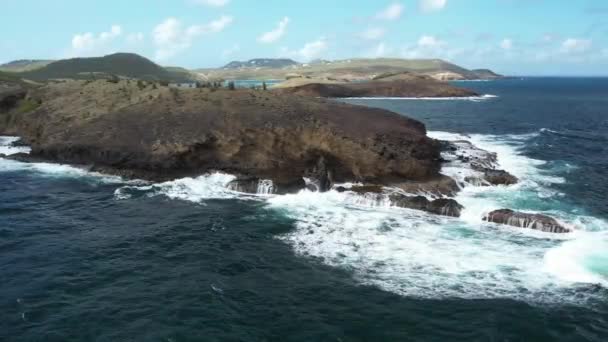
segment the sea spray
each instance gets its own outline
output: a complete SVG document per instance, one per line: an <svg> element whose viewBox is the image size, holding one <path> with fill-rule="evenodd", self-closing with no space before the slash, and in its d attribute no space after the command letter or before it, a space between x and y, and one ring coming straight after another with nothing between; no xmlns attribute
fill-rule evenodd
<svg viewBox="0 0 608 342"><path fill-rule="evenodd" d="M544 162L522 156L518 148L534 135L519 136L457 135L431 131L430 136L443 139L465 139L484 149L498 153L498 164L522 179L522 183L512 186L486 187L467 184L458 195L457 200L466 206L460 219L442 217L418 211L393 207L387 196L376 194L360 195L349 191L339 192L334 190L323 193L305 190L297 194L278 196L269 195L272 183L260 183L258 195L238 193L226 187L236 176L218 173L157 184L125 184L116 189L115 198L125 200L137 193L202 203L210 199L240 199L264 201L268 210L288 216L295 221L294 231L277 238L292 246L298 255L321 257L326 264L352 270L357 280L401 295L430 298L458 297L465 298L515 298L533 302L575 302L581 298L572 296L570 289L580 283L605 284L604 262L606 258L606 247L597 239L608 230L606 223L600 220L570 215L558 210L556 214L576 225L581 222L593 222L593 228L587 231L588 225L582 225L577 232L564 237L536 231L510 228L482 222L483 214L502 207L534 210L539 201L559 195L550 186L565 180L539 168ZM3 159L1 164L12 170L26 170L75 177L91 177L88 171L68 166L40 163L29 164ZM445 167L443 172L452 176L470 171L454 165ZM587 248L589 240L596 240L596 248Z"/></svg>

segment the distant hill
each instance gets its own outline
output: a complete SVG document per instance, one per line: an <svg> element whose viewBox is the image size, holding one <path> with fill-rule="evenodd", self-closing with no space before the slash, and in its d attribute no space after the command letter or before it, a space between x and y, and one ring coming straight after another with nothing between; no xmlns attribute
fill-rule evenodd
<svg viewBox="0 0 608 342"><path fill-rule="evenodd" d="M13 72L20 72L29 71L41 68L53 62L53 60L35 60L23 59L19 60L13 61L0 65L0 71Z"/></svg>
<svg viewBox="0 0 608 342"><path fill-rule="evenodd" d="M133 78L145 80L162 80L180 82L192 81L195 76L180 69L181 70L168 70L143 57L136 54L126 53L116 53L109 56L88 58L77 58L55 61L39 69L18 73L23 78L38 81L43 81L51 79L80 79L103 78L113 76Z"/></svg>
<svg viewBox="0 0 608 342"><path fill-rule="evenodd" d="M22 81L21 80L15 73L0 71L0 83L19 83Z"/></svg>
<svg viewBox="0 0 608 342"><path fill-rule="evenodd" d="M411 72L426 75L442 81L475 79L489 77L489 73L476 73L470 70L446 61L438 59L413 59L379 58L372 59L358 58L334 61L320 60L304 64L299 64L292 60L268 59L257 59L245 62L233 62L221 68L215 69L201 69L197 71L211 79L284 79L289 75L298 75L308 77L347 80L369 80L382 74L393 73ZM264 63L260 61L269 61Z"/></svg>
<svg viewBox="0 0 608 342"><path fill-rule="evenodd" d="M488 69L473 69L475 70L471 70L478 78L483 79L492 79L501 78L505 76L495 73Z"/></svg>
<svg viewBox="0 0 608 342"><path fill-rule="evenodd" d="M258 59L253 59L246 61L234 61L229 63L222 68L225 69L230 69L253 68L283 68L300 64L290 59L278 59L260 58Z"/></svg>

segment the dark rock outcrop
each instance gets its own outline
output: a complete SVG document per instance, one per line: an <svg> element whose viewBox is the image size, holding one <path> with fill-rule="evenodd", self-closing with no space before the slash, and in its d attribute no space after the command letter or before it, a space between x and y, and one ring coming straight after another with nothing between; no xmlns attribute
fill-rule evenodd
<svg viewBox="0 0 608 342"><path fill-rule="evenodd" d="M498 162L496 153L490 152L477 147L470 142L465 140L457 141L441 141L442 155L447 162L457 162L467 165L473 170L479 173L479 176L469 176L464 179L465 182L479 186L502 185L510 185L518 183L519 179L506 171L497 169Z"/></svg>
<svg viewBox="0 0 608 342"><path fill-rule="evenodd" d="M391 194L389 197L392 204L398 207L420 210L439 215L454 217L459 217L463 208L458 202L452 199L447 199L443 198L430 201L425 196L409 196L401 194Z"/></svg>
<svg viewBox="0 0 608 342"><path fill-rule="evenodd" d="M41 103L35 110L18 116L9 126L4 125L0 111L0 131L15 131L31 144L33 157L69 164L92 165L93 169L138 178L160 181L218 171L248 176L254 179L270 179L280 189L296 180L299 188L302 177L316 178L321 190L326 190L335 182L356 181L383 185L413 182L421 184L438 178L441 165L439 143L427 137L424 125L418 121L384 110L338 103L326 100L249 90L175 89L149 84L139 87L135 82L121 81L117 83L103 81L89 82L74 81L48 85L29 95ZM254 185L241 186L250 190Z"/></svg>
<svg viewBox="0 0 608 342"><path fill-rule="evenodd" d="M442 216L460 217L461 211L465 208L453 199L443 198L431 200L423 196L413 196L397 192L389 193L385 192L386 188L380 185L362 185L360 186L354 186L348 189L343 187L336 188L336 191L341 192L351 191L359 195L365 196L369 199L374 200L379 203L384 202L387 198L393 206L423 211Z"/></svg>
<svg viewBox="0 0 608 342"><path fill-rule="evenodd" d="M254 177L240 177L228 183L228 188L232 190L244 193L259 194L281 194L296 193L305 188L307 186L301 177L289 180L267 180Z"/></svg>
<svg viewBox="0 0 608 342"><path fill-rule="evenodd" d="M516 227L533 229L553 233L567 233L572 232L567 228L566 228L553 218L540 214L533 214L518 212L507 209L502 209L491 212L482 219L485 221L508 225Z"/></svg>
<svg viewBox="0 0 608 342"><path fill-rule="evenodd" d="M518 178L503 170L493 170L485 169L484 172L484 179L488 182L493 185L510 185L518 183Z"/></svg>
<svg viewBox="0 0 608 342"><path fill-rule="evenodd" d="M380 81L353 83L335 84L312 83L294 87L279 88L272 91L281 94L293 94L314 97L339 98L362 97L460 97L477 96L480 95L470 90L453 86L447 83L434 80L430 78L425 78L418 80L410 80Z"/></svg>

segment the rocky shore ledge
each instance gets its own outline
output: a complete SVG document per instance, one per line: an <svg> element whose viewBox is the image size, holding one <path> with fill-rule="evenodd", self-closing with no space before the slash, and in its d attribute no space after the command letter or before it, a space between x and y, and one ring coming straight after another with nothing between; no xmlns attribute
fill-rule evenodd
<svg viewBox="0 0 608 342"><path fill-rule="evenodd" d="M463 207L452 198L466 183L478 185L511 185L519 180L506 171L497 169L496 155L477 148L467 141L443 142L429 138L424 125L418 121L385 110L345 104L329 100L260 90L196 89L179 89L159 86L155 83L122 80L117 82L99 81L68 81L0 95L0 135L19 135L31 148L31 153L10 156L19 161L47 161L87 166L90 170L132 178L161 181L219 171L237 175L237 179L228 185L233 191L276 194L294 193L306 188L317 191L349 191L379 201L389 201L394 206L419 210L439 215L459 217ZM487 221L555 232L566 232L565 228L549 218L504 211L486 216ZM439 173L446 163L457 163L468 166L473 172L464 179L453 179ZM350 188L335 187L346 182L361 184Z"/></svg>
<svg viewBox="0 0 608 342"><path fill-rule="evenodd" d="M314 79L310 83L289 87L284 87L273 89L273 92L280 94L297 95L314 97L335 98L380 97L403 97L410 98L433 97L470 97L479 96L479 94L470 90L453 86L445 82L441 82L428 77L417 79L408 79L382 80L354 83L342 83L338 84L326 83L314 83Z"/></svg>
<svg viewBox="0 0 608 342"><path fill-rule="evenodd" d="M331 183L353 181L359 182L423 187L443 179L439 172L441 165L439 142L427 137L424 125L418 121L384 110L343 104L328 100L277 94L269 91L213 89L179 89L159 86L151 83L122 80L116 83L104 81L71 81L48 85L30 91L17 101L13 97L0 112L0 133L22 136L32 148L31 157L64 163L89 165L97 171L158 181L196 175L216 170L236 174L248 179L271 179L277 193L293 192L306 187L303 177L314 179L325 191Z"/></svg>

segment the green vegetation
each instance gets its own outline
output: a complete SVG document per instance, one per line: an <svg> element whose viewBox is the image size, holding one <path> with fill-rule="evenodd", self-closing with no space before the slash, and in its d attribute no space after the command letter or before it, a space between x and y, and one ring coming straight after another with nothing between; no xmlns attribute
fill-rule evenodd
<svg viewBox="0 0 608 342"><path fill-rule="evenodd" d="M379 58L375 59L354 59L331 61L319 61L314 63L293 65L288 68L254 67L210 69L202 69L196 70L212 79L240 79L259 80L282 79L297 77L318 77L322 75L326 78L332 78L341 79L345 77L368 77L385 73L415 72L422 73L451 72L459 74L466 78L477 78L476 74L470 70L439 59L412 59Z"/></svg>
<svg viewBox="0 0 608 342"><path fill-rule="evenodd" d="M177 71L173 68L168 70L139 55L126 53L119 53L102 57L86 58L78 58L56 61L38 69L20 73L23 78L39 81L44 81L52 79L80 79L103 78L111 78L115 75L122 77L133 78L143 80L166 80L172 82L186 82L192 80L192 75L181 70Z"/></svg>
<svg viewBox="0 0 608 342"><path fill-rule="evenodd" d="M5 82L18 83L22 82L22 81L18 74L10 72L6 72L0 71L0 82Z"/></svg>
<svg viewBox="0 0 608 342"><path fill-rule="evenodd" d="M31 99L25 99L21 101L20 101L19 105L16 110L16 113L21 114L27 113L32 111L36 109L40 106L40 103Z"/></svg>
<svg viewBox="0 0 608 342"><path fill-rule="evenodd" d="M13 72L22 72L29 71L41 68L53 62L53 60L17 60L4 64L0 65L0 71Z"/></svg>

